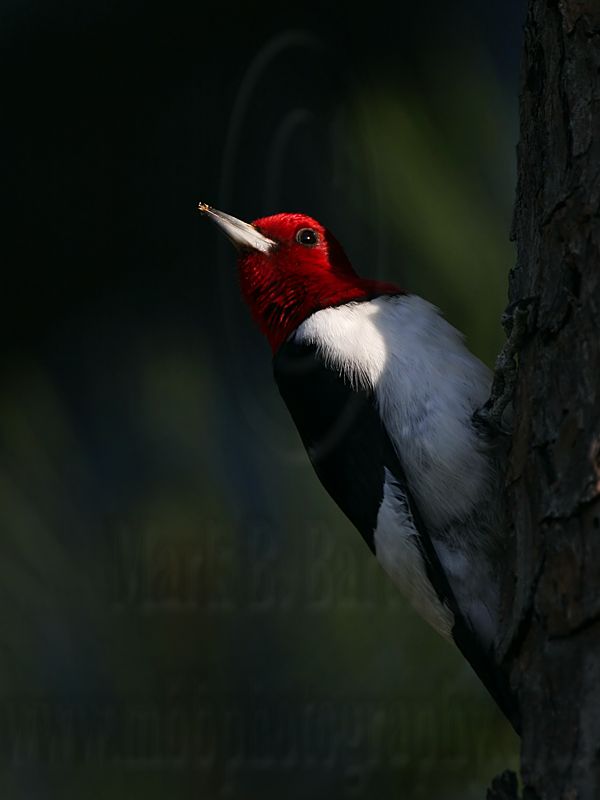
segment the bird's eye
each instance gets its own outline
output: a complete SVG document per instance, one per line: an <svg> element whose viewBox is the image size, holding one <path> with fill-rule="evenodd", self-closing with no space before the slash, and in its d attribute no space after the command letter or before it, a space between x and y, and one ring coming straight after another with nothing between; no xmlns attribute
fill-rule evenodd
<svg viewBox="0 0 600 800"><path fill-rule="evenodd" d="M296 234L296 241L300 244L307 246L312 246L318 244L318 236L317 232L313 229L309 228L301 228Z"/></svg>

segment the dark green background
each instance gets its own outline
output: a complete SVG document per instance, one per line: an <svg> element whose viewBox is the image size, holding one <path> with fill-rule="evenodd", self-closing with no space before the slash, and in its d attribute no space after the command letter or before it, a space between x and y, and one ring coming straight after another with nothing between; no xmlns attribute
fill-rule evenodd
<svg viewBox="0 0 600 800"><path fill-rule="evenodd" d="M233 252L195 210L199 199L248 219L283 210L309 212L333 230L362 274L396 281L438 304L490 365L502 339L499 321L514 253L508 239L514 189L518 70L523 1L336 5L97 2L4 2L0 11L2 55L2 382L0 390L0 798L170 798L483 798L492 775L515 762L518 743L466 664L409 610L318 483L271 381L269 353L238 298Z"/></svg>

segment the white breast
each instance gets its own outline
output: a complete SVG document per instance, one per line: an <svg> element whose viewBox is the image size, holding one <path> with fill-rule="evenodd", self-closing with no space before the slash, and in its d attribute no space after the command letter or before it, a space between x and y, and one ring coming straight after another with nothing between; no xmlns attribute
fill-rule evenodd
<svg viewBox="0 0 600 800"><path fill-rule="evenodd" d="M469 513L484 493L489 479L488 461L470 421L473 411L484 403L490 393L491 373L465 346L461 334L442 318L435 307L415 295L378 298L369 302L353 303L316 312L297 329L296 338L316 345L327 363L349 376L354 384L368 385L374 389L381 415L406 472L409 483L426 521L436 529L455 518Z"/></svg>

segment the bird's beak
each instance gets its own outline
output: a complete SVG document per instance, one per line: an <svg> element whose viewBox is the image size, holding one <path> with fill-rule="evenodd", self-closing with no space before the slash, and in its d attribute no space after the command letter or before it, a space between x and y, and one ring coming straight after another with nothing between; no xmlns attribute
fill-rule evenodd
<svg viewBox="0 0 600 800"><path fill-rule="evenodd" d="M276 243L259 232L256 228L251 225L225 213L217 210L204 203L199 203L198 208L201 213L209 216L219 226L238 249L252 249L267 253L274 247Z"/></svg>

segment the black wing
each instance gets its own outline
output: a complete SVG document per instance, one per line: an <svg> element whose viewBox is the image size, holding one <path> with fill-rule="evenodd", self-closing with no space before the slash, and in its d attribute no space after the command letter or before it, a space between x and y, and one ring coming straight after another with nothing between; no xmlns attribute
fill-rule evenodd
<svg viewBox="0 0 600 800"><path fill-rule="evenodd" d="M409 489L403 468L375 406L373 395L368 389L351 386L347 378L325 364L315 346L291 341L284 344L275 355L273 365L275 379L316 472L324 487L365 539L371 550L375 553L374 536L379 509L383 499L386 470L393 476L396 491L400 493L414 524L427 575L441 602L447 605L454 615L452 634L455 642L515 729L519 729L518 707L505 676L494 663L492 655L484 650L468 622L461 613L432 541Z"/></svg>

